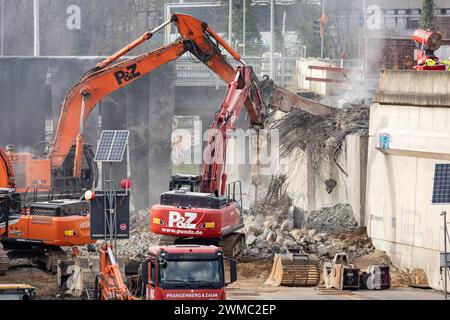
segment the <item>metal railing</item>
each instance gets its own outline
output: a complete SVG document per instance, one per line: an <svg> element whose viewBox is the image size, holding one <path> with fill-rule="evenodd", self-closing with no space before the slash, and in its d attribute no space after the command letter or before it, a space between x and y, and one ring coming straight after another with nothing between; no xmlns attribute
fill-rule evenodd
<svg viewBox="0 0 450 320"><path fill-rule="evenodd" d="M186 57L182 57L176 61L176 70L177 74L176 83L177 86L225 86L225 83L219 79L217 75L200 62L194 62L194 58ZM286 86L296 82L296 58L281 58L275 57L275 82L282 86ZM270 72L270 58L254 57L244 57L243 60L249 65L253 67L256 75L261 79L264 75L268 75ZM233 64L238 65L238 63L232 62Z"/></svg>

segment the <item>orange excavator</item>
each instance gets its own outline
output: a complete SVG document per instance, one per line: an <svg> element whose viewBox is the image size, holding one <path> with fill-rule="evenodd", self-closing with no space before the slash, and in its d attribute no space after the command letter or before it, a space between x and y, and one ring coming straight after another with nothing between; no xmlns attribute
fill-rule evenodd
<svg viewBox="0 0 450 320"><path fill-rule="evenodd" d="M89 203L82 200L64 199L45 201L33 201L26 207L22 206L20 194L16 192L14 171L7 153L0 148L0 275L4 275L8 269L10 259L21 258L31 258L47 270L56 273L56 267L58 260L67 260L67 254L60 246L73 246L94 243L90 238L90 218L88 213Z"/></svg>
<svg viewBox="0 0 450 320"><path fill-rule="evenodd" d="M113 253L111 244L107 243L103 243L99 250L100 262L100 272L96 278L94 300L136 300L138 299L131 294L124 281L118 264Z"/></svg>
<svg viewBox="0 0 450 320"><path fill-rule="evenodd" d="M228 92L220 111L213 126L222 136L227 129L233 129L235 120L243 106L247 109L251 124L255 126L263 126L269 109L287 112L299 109L318 115L328 115L333 112L331 108L301 97L275 85L268 78L261 83L237 53L206 23L187 15L173 14L171 19L151 32L146 34L104 61L85 74L83 84L79 84L72 89L65 101L76 101L72 105L86 117L95 105L103 96L151 71L158 66L175 59L188 51L207 66L228 84ZM226 178L220 156L226 154L226 142L220 144L216 143L217 135L210 135L210 157L213 161L205 165L203 177L172 177L170 185L179 187L189 183L192 190L174 190L161 196L162 204L152 207L151 220L151 232L173 235L172 229L183 238L190 237L192 229L197 232L194 238L194 244L178 246L158 246L149 251L156 259L144 262L144 296L149 299L188 298L188 293L198 298L206 297L224 299L225 295L223 288L223 266L217 272L206 269L202 274L218 275L220 279L213 283L210 279L190 281L192 275L183 280L177 268L173 269L176 278L168 278L160 269L168 268L167 257L173 255L175 266L180 259L190 263L189 254L193 255L194 260L200 259L197 253L221 256L226 255L237 256L236 247L228 252L226 245L224 251L210 245L230 234L242 227L242 218L236 197L229 192L225 198ZM128 290L123 287L123 282L109 246L105 243L100 252L102 264L96 287L100 293L97 297L103 299L133 299ZM151 37L153 33L172 22L176 25L181 36L178 40L153 52L107 67L113 62ZM236 68L231 65L221 51L220 46L244 66ZM69 113L70 109L62 109L66 116L61 119L58 127L65 126L65 119L73 118L78 112ZM82 149L83 139L78 129L75 154L79 156ZM194 292L198 288L219 289L220 292ZM77 132L77 128L72 125L70 136ZM235 274L235 261L232 265L231 275ZM182 292L170 292L177 288L183 288ZM192 271L198 270L199 266L191 265ZM69 150L71 144L66 144L63 150ZM201 192L193 192L197 186ZM232 282L237 277L231 276ZM164 198L169 203L163 203Z"/></svg>

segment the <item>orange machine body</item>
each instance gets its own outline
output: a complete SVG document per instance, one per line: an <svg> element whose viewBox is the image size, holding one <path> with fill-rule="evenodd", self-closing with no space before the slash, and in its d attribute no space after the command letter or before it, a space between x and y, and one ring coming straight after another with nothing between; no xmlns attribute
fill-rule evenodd
<svg viewBox="0 0 450 320"><path fill-rule="evenodd" d="M18 239L23 243L30 243L43 244L53 246L70 246L83 245L96 242L90 239L90 216L73 216L61 217L39 216L35 216L26 213L10 217L8 231L8 240ZM0 238L5 232L5 227L0 225Z"/></svg>
<svg viewBox="0 0 450 320"><path fill-rule="evenodd" d="M16 186L16 191L20 193L25 193L29 187L40 188L51 188L51 174L50 159L33 159L31 153L8 153L10 162L14 169Z"/></svg>

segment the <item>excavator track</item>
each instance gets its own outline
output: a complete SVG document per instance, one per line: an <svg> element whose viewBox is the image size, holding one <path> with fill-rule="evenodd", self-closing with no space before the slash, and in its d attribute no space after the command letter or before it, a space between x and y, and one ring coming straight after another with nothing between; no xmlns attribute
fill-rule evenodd
<svg viewBox="0 0 450 320"><path fill-rule="evenodd" d="M56 276L58 264L58 260L68 260L68 258L67 254L64 250L59 247L57 247L49 250L47 256L46 254L45 263L45 269L49 272Z"/></svg>
<svg viewBox="0 0 450 320"><path fill-rule="evenodd" d="M222 240L219 244L223 251L225 256L231 258L236 258L242 255L245 248L245 234L243 233L235 232L228 235L224 236Z"/></svg>
<svg viewBox="0 0 450 320"><path fill-rule="evenodd" d="M9 258L6 251L3 248L1 244L0 245L0 276L4 276L6 273L8 269L9 265Z"/></svg>

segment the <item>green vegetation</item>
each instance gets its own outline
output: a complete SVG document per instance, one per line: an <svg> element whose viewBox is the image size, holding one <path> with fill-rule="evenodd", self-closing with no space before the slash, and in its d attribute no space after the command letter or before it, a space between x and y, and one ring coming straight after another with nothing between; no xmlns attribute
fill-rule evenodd
<svg viewBox="0 0 450 320"><path fill-rule="evenodd" d="M436 27L435 20L434 11L435 5L434 0L423 0L422 13L421 11L420 22L420 28L423 29L428 30L435 31Z"/></svg>

